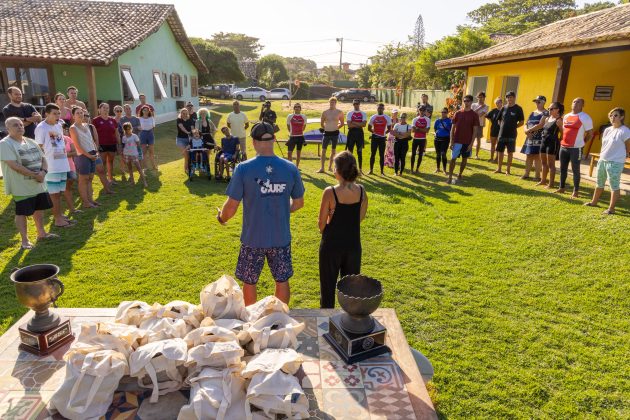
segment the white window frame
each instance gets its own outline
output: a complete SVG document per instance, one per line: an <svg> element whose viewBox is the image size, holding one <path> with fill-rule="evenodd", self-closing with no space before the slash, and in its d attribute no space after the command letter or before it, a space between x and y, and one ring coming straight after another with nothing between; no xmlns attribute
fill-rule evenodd
<svg viewBox="0 0 630 420"><path fill-rule="evenodd" d="M132 75L131 73L131 69L127 67L122 67L121 71L123 83L126 83L127 87L131 94L133 100L139 100L139 90L138 90Z"/></svg>
<svg viewBox="0 0 630 420"><path fill-rule="evenodd" d="M156 83L158 87L158 91L159 92L154 92L154 99L156 100L167 99L168 97L167 93L162 81L162 77L160 72L153 72L154 89L155 91L155 85ZM162 97L157 97L156 93L158 93Z"/></svg>
<svg viewBox="0 0 630 420"><path fill-rule="evenodd" d="M488 83L488 76L471 76L471 78L469 86L469 90L468 94L473 95L475 98L477 94L482 91L487 93ZM476 92L474 91L475 83L476 79L485 79L485 88L480 90Z"/></svg>

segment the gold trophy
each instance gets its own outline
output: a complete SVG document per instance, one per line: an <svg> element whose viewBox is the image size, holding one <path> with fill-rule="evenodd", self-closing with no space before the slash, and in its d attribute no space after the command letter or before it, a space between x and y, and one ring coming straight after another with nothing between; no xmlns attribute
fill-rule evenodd
<svg viewBox="0 0 630 420"><path fill-rule="evenodd" d="M35 315L25 324L19 326L19 331L21 343L19 349L41 356L47 355L65 344L74 340L69 319L60 319L59 315L49 310L50 305L57 307L55 302L64 293L64 285L57 277L59 270L58 266L50 264L37 264L15 270L10 277L15 286L17 299L23 305L35 311Z"/></svg>

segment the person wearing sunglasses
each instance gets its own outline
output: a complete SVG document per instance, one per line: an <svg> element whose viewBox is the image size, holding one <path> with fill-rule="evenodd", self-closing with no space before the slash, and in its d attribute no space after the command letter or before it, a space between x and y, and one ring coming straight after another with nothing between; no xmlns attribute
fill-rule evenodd
<svg viewBox="0 0 630 420"><path fill-rule="evenodd" d="M555 164L556 156L560 147L560 137L562 133L562 116L564 112L564 105L558 102L553 102L549 109L549 116L546 120L543 127L541 136L542 140L541 146L542 180L536 185L546 185L548 190L554 188L556 169ZM549 175L549 181L546 179Z"/></svg>
<svg viewBox="0 0 630 420"><path fill-rule="evenodd" d="M526 154L526 162L525 171L520 179L529 179L532 166L534 166L535 172L535 181L540 181L541 164L540 155L540 150L542 142L542 130L550 113L545 109L546 97L539 94L533 101L536 105L536 110L530 113L525 126L524 132L527 136L520 152Z"/></svg>
<svg viewBox="0 0 630 420"><path fill-rule="evenodd" d="M497 97L494 102L495 104L495 108L491 110L486 114L485 118L489 120L491 124L490 127L491 156L488 162L496 163L495 155L498 136L500 128L500 123L498 119L500 115L501 111L503 107L503 102L501 98Z"/></svg>
<svg viewBox="0 0 630 420"><path fill-rule="evenodd" d="M516 144L517 133L517 129L523 125L525 119L523 109L515 103L515 92L509 91L505 95L507 103L502 109L498 118L500 126L497 145L496 149L498 166L494 173L502 173L504 151L507 149L507 161L506 174L511 175L511 167Z"/></svg>
<svg viewBox="0 0 630 420"><path fill-rule="evenodd" d="M301 113L301 104L297 103L294 106L294 113L288 114L286 123L289 133L289 139L287 142L287 157L290 162L292 162L293 149L297 148L296 167L299 167L301 156L301 151L304 144L305 144L304 131L307 121L307 116Z"/></svg>
<svg viewBox="0 0 630 420"><path fill-rule="evenodd" d="M449 184L454 184L462 180L463 172L466 166L468 158L472 155L473 139L476 128L479 126L479 115L471 108L473 100L473 95L466 95L463 99L464 108L456 112L452 120L452 125L450 133L450 148L452 152L447 182ZM456 162L461 155L462 159L459 174L456 180L453 179L453 173Z"/></svg>
<svg viewBox="0 0 630 420"><path fill-rule="evenodd" d="M585 206L596 207L603 192L607 180L611 190L611 198L609 206L603 213L609 215L615 214L615 207L620 195L620 180L626 159L630 154L630 130L625 124L625 109L617 107L613 109L609 112L609 119L612 125L605 130L602 136L602 144L600 156L597 167L597 184L591 201L586 203Z"/></svg>
<svg viewBox="0 0 630 420"><path fill-rule="evenodd" d="M288 281L293 274L291 248L290 215L304 206L304 188L299 170L290 162L275 155L274 150L275 130L272 124L262 122L253 126L251 132L256 156L236 166L226 192L228 197L221 209L217 209L217 221L223 225L234 216L242 200L243 203L243 218L240 249L235 276L244 283L243 290L245 305L251 305L257 301L256 285L266 259L275 282L275 296L288 304L290 299L290 290Z"/></svg>

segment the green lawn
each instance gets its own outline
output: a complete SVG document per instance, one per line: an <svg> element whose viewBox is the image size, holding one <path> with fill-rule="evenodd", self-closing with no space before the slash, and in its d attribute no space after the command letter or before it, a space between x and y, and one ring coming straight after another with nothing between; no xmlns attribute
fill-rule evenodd
<svg viewBox="0 0 630 420"><path fill-rule="evenodd" d="M516 176L496 175L485 161L472 161L461 185L448 186L442 176L433 175L435 160L430 152L422 166L423 175L403 178L368 176L361 180L370 196L370 209L362 228L363 272L384 281L385 291L383 306L396 308L409 343L430 357L436 372L430 391L442 417L564 418L573 417L630 418L630 199L623 195L616 216L603 216L600 209L587 208L565 196L556 196ZM233 274L239 246L240 214L224 228L215 222L215 207L223 203L226 184L200 179L186 183L175 141L174 123L158 127L157 151L161 164L161 176L150 175L148 190L121 184L114 196L99 195L103 207L78 215L78 226L58 231L62 239L37 245L31 252L19 252L19 239L13 223L13 205L6 196L0 194L0 332L4 331L26 311L17 304L8 278L11 268L45 261L59 265L67 291L58 304L65 307L114 307L122 300L142 299L151 303L180 299L197 302L202 287L225 273ZM330 175L317 175L316 147L307 145L302 173L306 188L305 207L292 217L294 270L291 307L318 308L318 241L317 216L322 189L334 182ZM259 286L261 295L271 294L274 286L266 267ZM212 112L216 122L223 123L230 106L223 106ZM260 105L247 102L245 109L255 120ZM522 164L516 164L515 175L522 175ZM585 193L592 194L591 185L585 185ZM285 111L279 113L279 121L284 121Z"/></svg>

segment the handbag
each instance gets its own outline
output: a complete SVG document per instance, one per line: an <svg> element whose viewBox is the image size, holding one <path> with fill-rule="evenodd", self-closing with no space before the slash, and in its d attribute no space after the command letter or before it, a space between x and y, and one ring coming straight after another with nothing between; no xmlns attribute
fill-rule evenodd
<svg viewBox="0 0 630 420"><path fill-rule="evenodd" d="M157 310L156 315L159 318L165 318L182 319L189 325L194 328L199 327L200 323L204 316L199 305L194 305L185 301L175 300L163 306Z"/></svg>
<svg viewBox="0 0 630 420"><path fill-rule="evenodd" d="M236 281L230 276L224 275L216 281L204 287L200 294L200 300L204 315L213 319L224 318L247 320L247 313L244 302L243 293Z"/></svg>
<svg viewBox="0 0 630 420"><path fill-rule="evenodd" d="M271 295L264 298L260 300L254 304L246 307L249 322L254 322L261 318L274 312L281 312L287 314L289 313L289 309L287 305L275 296Z"/></svg>
<svg viewBox="0 0 630 420"><path fill-rule="evenodd" d="M207 326L195 329L188 333L184 338L189 348L198 346L210 342L219 342L234 341L238 340L237 336L235 333L228 329L217 326Z"/></svg>
<svg viewBox="0 0 630 420"><path fill-rule="evenodd" d="M297 339L297 335L304 330L306 324L297 321L286 314L281 312L275 312L263 317L250 325L247 331L251 339L246 348L252 354L256 354L267 348L275 348L282 349L290 347L296 350L298 346Z"/></svg>
<svg viewBox="0 0 630 420"><path fill-rule="evenodd" d="M145 344L155 342L167 339L180 338L184 338L192 329L183 319L165 318L149 318L140 325L140 328L146 330L146 334L141 344Z"/></svg>
<svg viewBox="0 0 630 420"><path fill-rule="evenodd" d="M242 377L246 379L250 379L255 375L259 373L271 373L277 371L282 371L288 374L293 375L297 373L303 362L303 357L294 350L289 348L279 349L274 349L268 348L251 358L241 373Z"/></svg>
<svg viewBox="0 0 630 420"><path fill-rule="evenodd" d="M254 415L252 408L261 410L270 418L277 418L277 416L282 415L289 419L306 419L310 417L308 400L296 377L279 370L269 373L260 372L253 376L247 388L246 403L245 407L247 419L253 419Z"/></svg>
<svg viewBox="0 0 630 420"><path fill-rule="evenodd" d="M251 324L238 319L218 319L213 321L209 318L205 318L202 322L201 325L207 324L211 325L215 325L220 327L225 328L235 333L241 346L245 346L251 339L247 331L250 325ZM213 324L209 324L211 320Z"/></svg>
<svg viewBox="0 0 630 420"><path fill-rule="evenodd" d="M81 353L88 353L92 351L103 350L114 350L123 354L127 357L140 345L146 334L146 332L132 325L109 322L85 322L81 325L81 329L76 341L70 346L69 353L72 353L76 350Z"/></svg>

